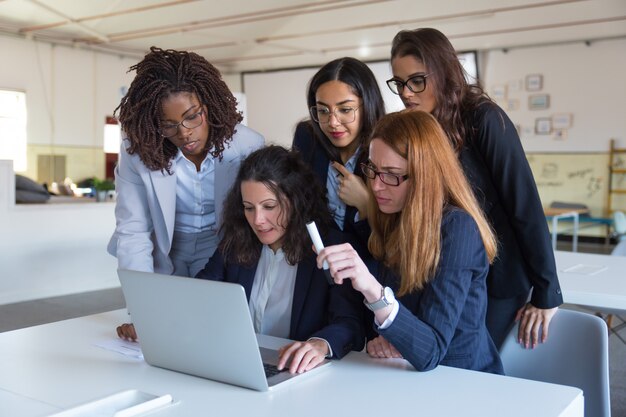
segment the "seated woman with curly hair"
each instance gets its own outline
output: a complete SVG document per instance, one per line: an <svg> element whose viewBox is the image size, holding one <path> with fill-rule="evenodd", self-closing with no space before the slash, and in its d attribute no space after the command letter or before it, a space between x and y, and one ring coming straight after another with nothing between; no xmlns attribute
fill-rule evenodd
<svg viewBox="0 0 626 417"><path fill-rule="evenodd" d="M288 364L290 373L300 373L312 369L326 358L341 358L351 350L361 350L364 345L361 298L348 283L344 285L330 285L322 271L316 267L316 257L305 224L313 219L320 228L324 239L329 244L341 243L343 235L330 227L332 221L324 191L312 171L296 152L291 152L279 146L270 146L251 153L242 163L237 178L225 202L223 222L220 231L224 237L221 241L216 252L197 278L239 283L245 288L254 327L257 333L296 340L281 349L278 367L282 369Z"/></svg>

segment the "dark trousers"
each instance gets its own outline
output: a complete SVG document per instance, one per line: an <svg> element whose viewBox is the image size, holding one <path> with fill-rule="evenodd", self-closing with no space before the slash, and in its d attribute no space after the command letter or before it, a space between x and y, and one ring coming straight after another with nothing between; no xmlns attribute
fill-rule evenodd
<svg viewBox="0 0 626 417"><path fill-rule="evenodd" d="M513 326L515 317L518 310L526 303L528 296L524 295L511 298L503 299L488 296L488 302L486 320L486 325L488 330L497 349L499 350L507 335Z"/></svg>

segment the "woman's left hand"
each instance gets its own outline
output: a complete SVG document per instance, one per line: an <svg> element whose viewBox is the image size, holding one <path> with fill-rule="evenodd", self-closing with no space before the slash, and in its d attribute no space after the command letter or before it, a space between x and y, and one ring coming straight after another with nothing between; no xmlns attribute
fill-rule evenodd
<svg viewBox="0 0 626 417"><path fill-rule="evenodd" d="M332 165L342 176L339 187L338 194L342 201L348 205L356 208L359 212L359 219L364 220L367 216L367 208L370 195L366 185L362 179L359 176L349 172L343 165L334 161Z"/></svg>
<svg viewBox="0 0 626 417"><path fill-rule="evenodd" d="M402 358L402 356L396 348L382 336L379 336L367 342L367 352L371 357L378 358Z"/></svg>
<svg viewBox="0 0 626 417"><path fill-rule="evenodd" d="M312 339L305 342L294 342L284 346L279 349L279 358L278 369L282 370L290 360L289 369L290 374L301 373L311 370L321 363L325 359L329 352L328 346L325 340L318 339Z"/></svg>
<svg viewBox="0 0 626 417"><path fill-rule="evenodd" d="M539 330L542 325L542 334L541 343L543 343L547 340L549 331L549 324L553 316L557 313L558 307L550 309L541 309L536 307L529 303L528 303L517 312L515 322L519 321L518 342L527 348L531 347L534 348L539 342Z"/></svg>

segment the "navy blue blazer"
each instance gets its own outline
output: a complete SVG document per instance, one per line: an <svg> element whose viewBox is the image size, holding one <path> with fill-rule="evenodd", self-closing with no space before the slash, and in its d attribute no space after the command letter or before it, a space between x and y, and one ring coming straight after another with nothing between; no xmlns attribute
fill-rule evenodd
<svg viewBox="0 0 626 417"><path fill-rule="evenodd" d="M310 121L303 121L298 124L295 131L292 148L298 150L305 161L310 165L320 181L324 189L326 188L330 159L317 138L316 138ZM368 222L365 219L357 222L353 221L358 211L355 207L347 205L344 219L343 232L353 236L353 245L359 254L365 256L369 255L367 248L367 241L371 232ZM357 166L357 175L360 172ZM332 226L336 226L335 221Z"/></svg>
<svg viewBox="0 0 626 417"><path fill-rule="evenodd" d="M496 348L487 330L485 323L487 304L486 278L489 266L483 243L474 220L464 211L453 206L446 210L442 221L440 262L435 276L423 289L397 298L399 302L399 313L387 329L375 329L384 337L419 371L431 370L439 364L466 369L503 374L503 368ZM399 277L380 265L377 277L382 285L388 286L397 291L399 284Z"/></svg>
<svg viewBox="0 0 626 417"><path fill-rule="evenodd" d="M351 286L350 281L340 285L329 285L323 271L317 268L315 253L298 263L293 299L289 339L305 341L312 337L323 338L328 342L333 352L333 358L341 358L352 350L361 351L364 346L363 310L362 297ZM237 283L243 286L249 301L258 262L250 266L224 262L223 254L218 248L203 270L198 273L197 278Z"/></svg>

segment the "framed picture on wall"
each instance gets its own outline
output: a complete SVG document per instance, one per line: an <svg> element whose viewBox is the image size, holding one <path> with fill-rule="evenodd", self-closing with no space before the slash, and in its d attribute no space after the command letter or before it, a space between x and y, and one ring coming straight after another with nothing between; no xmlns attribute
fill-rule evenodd
<svg viewBox="0 0 626 417"><path fill-rule="evenodd" d="M543 76L540 74L531 74L526 76L525 84L526 86L526 90L529 91L541 91L543 86Z"/></svg>
<svg viewBox="0 0 626 417"><path fill-rule="evenodd" d="M539 110L548 109L550 101L548 94L536 94L534 95L530 95L529 98L528 106L530 110Z"/></svg>
<svg viewBox="0 0 626 417"><path fill-rule="evenodd" d="M553 138L556 140L563 140L567 139L568 133L567 129L556 129L555 127L553 134Z"/></svg>
<svg viewBox="0 0 626 417"><path fill-rule="evenodd" d="M507 102L507 111L514 111L519 109L519 100L517 99L508 99Z"/></svg>
<svg viewBox="0 0 626 417"><path fill-rule="evenodd" d="M552 119L550 118L537 118L535 121L535 134L540 135L548 135L552 133Z"/></svg>
<svg viewBox="0 0 626 417"><path fill-rule="evenodd" d="M561 114L555 114L552 116L552 120L553 128L556 129L567 129L571 127L572 123L572 114L570 113L563 113Z"/></svg>
<svg viewBox="0 0 626 417"><path fill-rule="evenodd" d="M496 101L503 101L506 99L507 95L507 89L506 85L496 85L492 87L492 98Z"/></svg>

